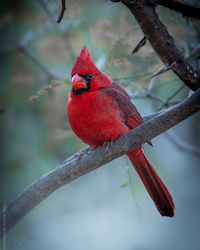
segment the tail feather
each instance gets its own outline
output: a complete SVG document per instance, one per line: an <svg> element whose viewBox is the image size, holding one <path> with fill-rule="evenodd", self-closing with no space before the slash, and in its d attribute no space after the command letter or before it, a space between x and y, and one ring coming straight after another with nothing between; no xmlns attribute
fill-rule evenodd
<svg viewBox="0 0 200 250"><path fill-rule="evenodd" d="M153 166L149 163L144 154L142 148L138 148L134 150L127 154L135 168L142 181L146 188L149 194L153 200L158 210L162 216L166 216L173 217L174 215L174 205L173 200L168 190L156 172L156 171Z"/></svg>

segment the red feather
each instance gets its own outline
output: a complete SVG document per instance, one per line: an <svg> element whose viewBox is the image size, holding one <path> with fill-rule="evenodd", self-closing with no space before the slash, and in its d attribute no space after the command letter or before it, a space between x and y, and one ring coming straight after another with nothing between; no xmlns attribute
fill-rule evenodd
<svg viewBox="0 0 200 250"><path fill-rule="evenodd" d="M143 123L142 118L133 104L132 104L128 95L124 90L96 67L86 47L84 47L74 66L71 75L73 76L72 81L73 86L69 96L67 113L69 122L76 135L84 142L94 148L103 145L104 142L114 140ZM139 147L127 154L159 211L162 216L174 216L174 204L171 195L162 181L159 177L154 168L145 157L143 149ZM79 89L75 89L77 85Z"/></svg>

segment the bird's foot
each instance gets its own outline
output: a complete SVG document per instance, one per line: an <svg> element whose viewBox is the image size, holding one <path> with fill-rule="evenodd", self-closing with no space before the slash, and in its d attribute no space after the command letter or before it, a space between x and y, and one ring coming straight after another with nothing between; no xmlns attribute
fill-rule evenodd
<svg viewBox="0 0 200 250"><path fill-rule="evenodd" d="M93 150L92 148L88 146L89 147L87 147L80 151L73 155L75 156L72 157L77 158L77 162L79 162L81 158L84 154L88 154L89 152Z"/></svg>
<svg viewBox="0 0 200 250"><path fill-rule="evenodd" d="M110 141L105 141L103 144L103 146L107 146L106 147L107 152L109 149L109 147L113 147L113 141L112 140Z"/></svg>

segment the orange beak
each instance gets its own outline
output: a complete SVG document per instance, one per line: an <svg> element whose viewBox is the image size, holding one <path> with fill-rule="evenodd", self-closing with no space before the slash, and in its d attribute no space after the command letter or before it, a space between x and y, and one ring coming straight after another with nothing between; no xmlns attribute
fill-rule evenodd
<svg viewBox="0 0 200 250"><path fill-rule="evenodd" d="M73 87L75 90L78 89L88 88L86 81L83 79L84 78L80 76L76 73L72 78L71 80Z"/></svg>

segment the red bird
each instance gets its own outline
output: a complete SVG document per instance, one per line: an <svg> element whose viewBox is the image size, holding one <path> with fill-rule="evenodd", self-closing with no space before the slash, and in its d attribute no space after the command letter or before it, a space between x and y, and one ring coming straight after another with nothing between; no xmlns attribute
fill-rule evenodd
<svg viewBox="0 0 200 250"><path fill-rule="evenodd" d="M69 122L73 131L84 143L88 144L93 148L101 146L106 142L115 140L126 133L143 123L143 120L135 107L132 103L127 93L109 77L98 69L95 65L91 57L87 48L83 47L82 52L75 63L71 73L72 79L72 88L69 96L67 113ZM173 217L174 204L171 195L151 164L149 163L144 154L142 147L139 147L127 154L132 163L161 215Z"/></svg>

